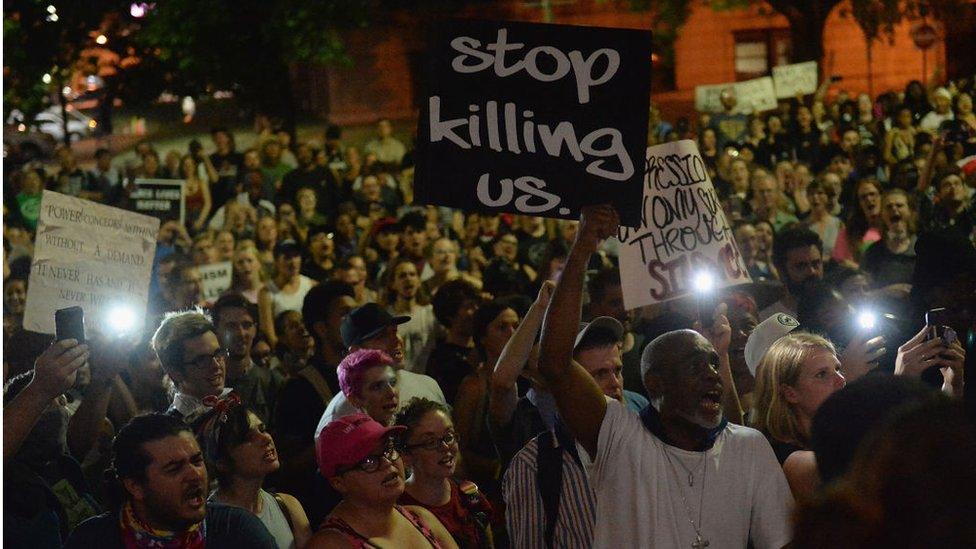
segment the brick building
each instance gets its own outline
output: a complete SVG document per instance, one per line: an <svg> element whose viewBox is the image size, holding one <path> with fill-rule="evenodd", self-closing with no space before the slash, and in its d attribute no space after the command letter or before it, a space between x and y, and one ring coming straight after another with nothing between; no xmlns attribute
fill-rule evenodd
<svg viewBox="0 0 976 549"><path fill-rule="evenodd" d="M376 21L367 28L346 33L347 50L353 62L349 67L294 67L296 90L305 110L341 124L370 122L377 114L393 118L409 118L416 115L416 99L421 95L424 37L432 25L443 24L443 20L402 12L391 15L388 21ZM691 110L695 86L749 79L767 74L772 66L792 62L787 20L764 4L728 11L717 11L696 2L675 44L675 69L670 78L655 77L651 95L670 115ZM932 78L938 67L952 78L976 72L976 0L945 28L938 24L938 40L926 53L914 46L910 32L920 22L904 22L896 28L893 41L875 41L871 69L873 94L902 89L909 80ZM824 34L824 53L821 75L839 75L844 79L835 86L853 93L868 91L868 62L864 37L854 20L847 13L850 5L844 1L831 12ZM550 12L554 23L625 28L650 28L654 13L627 10L624 2L600 2L596 0L554 1ZM460 15L489 19L542 21L545 17L540 3L507 2L475 7ZM674 81L673 89L665 89L665 80Z"/></svg>

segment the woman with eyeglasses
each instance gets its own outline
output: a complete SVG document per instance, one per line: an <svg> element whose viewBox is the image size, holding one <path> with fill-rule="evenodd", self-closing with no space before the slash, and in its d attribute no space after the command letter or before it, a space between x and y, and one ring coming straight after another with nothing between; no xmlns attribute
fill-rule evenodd
<svg viewBox="0 0 976 549"><path fill-rule="evenodd" d="M399 437L401 454L411 471L404 493L399 500L401 504L423 506L437 517L462 548L492 548L493 544L490 527L492 512L491 505L475 484L469 481L460 481L454 478L459 452L458 439L449 411L443 405L425 398L414 398L396 416L395 423L406 428Z"/></svg>
<svg viewBox="0 0 976 549"><path fill-rule="evenodd" d="M403 431L403 427L386 427L364 414L354 414L332 421L321 432L316 445L316 453L320 472L343 498L326 518L321 527L306 547L313 548L355 548L426 547L451 549L458 547L451 535L433 514L422 507L396 504L405 489L404 464L394 443L394 436Z"/></svg>

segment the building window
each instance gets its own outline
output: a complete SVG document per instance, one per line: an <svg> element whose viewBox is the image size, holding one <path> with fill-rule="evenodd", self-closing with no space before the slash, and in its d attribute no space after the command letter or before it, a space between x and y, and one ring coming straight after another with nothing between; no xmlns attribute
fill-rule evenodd
<svg viewBox="0 0 976 549"><path fill-rule="evenodd" d="M734 50L734 57L736 80L741 81L768 75L772 67L790 63L790 52L791 48L790 37L788 29L758 29L734 32L735 45Z"/></svg>

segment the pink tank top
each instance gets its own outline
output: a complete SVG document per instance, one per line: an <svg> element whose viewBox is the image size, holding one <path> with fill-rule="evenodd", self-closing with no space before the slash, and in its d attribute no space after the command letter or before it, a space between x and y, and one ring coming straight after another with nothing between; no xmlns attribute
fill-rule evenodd
<svg viewBox="0 0 976 549"><path fill-rule="evenodd" d="M347 522L340 518L330 515L323 523L321 528L337 530L345 535L350 544L353 549L382 549L371 541L351 527ZM401 506L396 505L395 509L411 523L431 545L432 549L441 549L442 547L428 526L415 514Z"/></svg>

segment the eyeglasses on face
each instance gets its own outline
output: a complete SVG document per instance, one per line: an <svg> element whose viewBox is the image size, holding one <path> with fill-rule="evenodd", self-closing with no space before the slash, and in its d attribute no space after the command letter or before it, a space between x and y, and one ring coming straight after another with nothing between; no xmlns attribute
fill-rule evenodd
<svg viewBox="0 0 976 549"><path fill-rule="evenodd" d="M339 476L354 470L359 470L366 473L372 473L377 471L381 467L383 459L392 464L401 457L395 446L391 442L382 453L369 455L355 465L349 467L345 467L339 470Z"/></svg>
<svg viewBox="0 0 976 549"><path fill-rule="evenodd" d="M215 361L220 364L223 364L227 357L227 351L223 349L217 349L214 353L201 355L189 361L183 362L184 366L192 366L198 369L202 370L207 368Z"/></svg>
<svg viewBox="0 0 976 549"><path fill-rule="evenodd" d="M404 445L404 449L409 451L420 448L433 451L440 450L442 446L446 447L450 447L458 441L457 434L451 430L444 435L440 437L430 439L416 444Z"/></svg>

